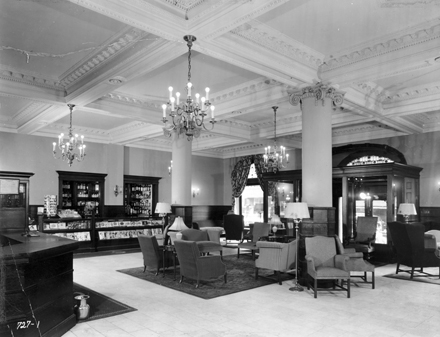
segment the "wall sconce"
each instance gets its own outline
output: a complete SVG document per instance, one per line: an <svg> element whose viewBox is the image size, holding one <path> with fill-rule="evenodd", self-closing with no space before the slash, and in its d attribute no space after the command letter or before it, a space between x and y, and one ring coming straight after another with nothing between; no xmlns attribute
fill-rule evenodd
<svg viewBox="0 0 440 337"><path fill-rule="evenodd" d="M115 185L114 192L116 198L120 193L122 193L122 192L119 186L117 185Z"/></svg>
<svg viewBox="0 0 440 337"><path fill-rule="evenodd" d="M194 199L196 195L199 195L199 189L197 188L193 188L192 193Z"/></svg>
<svg viewBox="0 0 440 337"><path fill-rule="evenodd" d="M172 169L172 159L170 162L170 166L168 167L169 175L171 175Z"/></svg>
<svg viewBox="0 0 440 337"><path fill-rule="evenodd" d="M440 192L440 180L438 183L439 190Z"/></svg>

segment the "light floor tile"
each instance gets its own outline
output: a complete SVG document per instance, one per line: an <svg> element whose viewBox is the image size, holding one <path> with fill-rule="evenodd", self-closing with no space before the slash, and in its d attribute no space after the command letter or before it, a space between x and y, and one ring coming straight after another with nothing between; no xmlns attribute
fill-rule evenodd
<svg viewBox="0 0 440 337"><path fill-rule="evenodd" d="M302 292L289 291L293 281L285 281L282 285L274 284L209 300L205 300L157 285L118 272L115 270L142 266L142 253L130 253L74 259L74 281L137 309L137 311L93 321L78 324L63 336L65 337L86 336L91 337L114 336L157 337L161 336L208 337L304 337L336 336L385 337L429 337L439 336L440 287L436 285L390 279L381 276L395 271L395 264L376 268L376 289L371 289L371 285L353 284L350 300L344 293L319 292L317 300L313 298L313 293L306 289ZM224 248L224 255L236 253L236 249Z"/></svg>

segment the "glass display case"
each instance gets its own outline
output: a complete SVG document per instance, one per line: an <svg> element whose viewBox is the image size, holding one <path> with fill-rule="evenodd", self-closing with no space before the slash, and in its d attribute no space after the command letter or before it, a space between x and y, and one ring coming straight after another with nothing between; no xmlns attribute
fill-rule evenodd
<svg viewBox="0 0 440 337"><path fill-rule="evenodd" d="M158 185L161 178L157 177L136 176L124 175L124 198L125 214L128 216L141 216L145 217L152 216L154 213L155 206L158 200Z"/></svg>

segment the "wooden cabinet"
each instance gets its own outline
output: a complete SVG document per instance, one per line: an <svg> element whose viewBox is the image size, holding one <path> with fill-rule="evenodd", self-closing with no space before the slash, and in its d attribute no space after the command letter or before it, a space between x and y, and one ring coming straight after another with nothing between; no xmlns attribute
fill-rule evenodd
<svg viewBox="0 0 440 337"><path fill-rule="evenodd" d="M57 171L59 175L59 201L58 205L59 209L73 209L84 216L91 216L92 211L95 216L103 216L105 178L107 174L86 173L80 172Z"/></svg>
<svg viewBox="0 0 440 337"><path fill-rule="evenodd" d="M17 229L26 230L28 223L29 195L29 180L33 173L0 171L0 229Z"/></svg>
<svg viewBox="0 0 440 337"><path fill-rule="evenodd" d="M146 216L147 217L153 215L156 204L158 201L158 186L160 177L154 177L138 176L124 175L124 200L125 212L127 216L134 215Z"/></svg>

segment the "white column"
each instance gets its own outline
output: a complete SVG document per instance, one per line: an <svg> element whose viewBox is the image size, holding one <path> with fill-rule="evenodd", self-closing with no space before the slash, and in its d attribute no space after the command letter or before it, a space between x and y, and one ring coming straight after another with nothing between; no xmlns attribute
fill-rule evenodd
<svg viewBox="0 0 440 337"><path fill-rule="evenodd" d="M302 117L302 201L307 203L309 206L322 207L332 207L332 113L334 105L338 105L342 104L343 98L343 94L334 88L320 82L312 86L307 87L290 95L290 102L294 105L301 103Z"/></svg>
<svg viewBox="0 0 440 337"><path fill-rule="evenodd" d="M187 140L187 137L183 134L179 136L175 131L171 134L172 140L172 161L173 159L171 198L171 203L175 205L183 205L187 206L191 205L191 195L192 173L192 142Z"/></svg>

